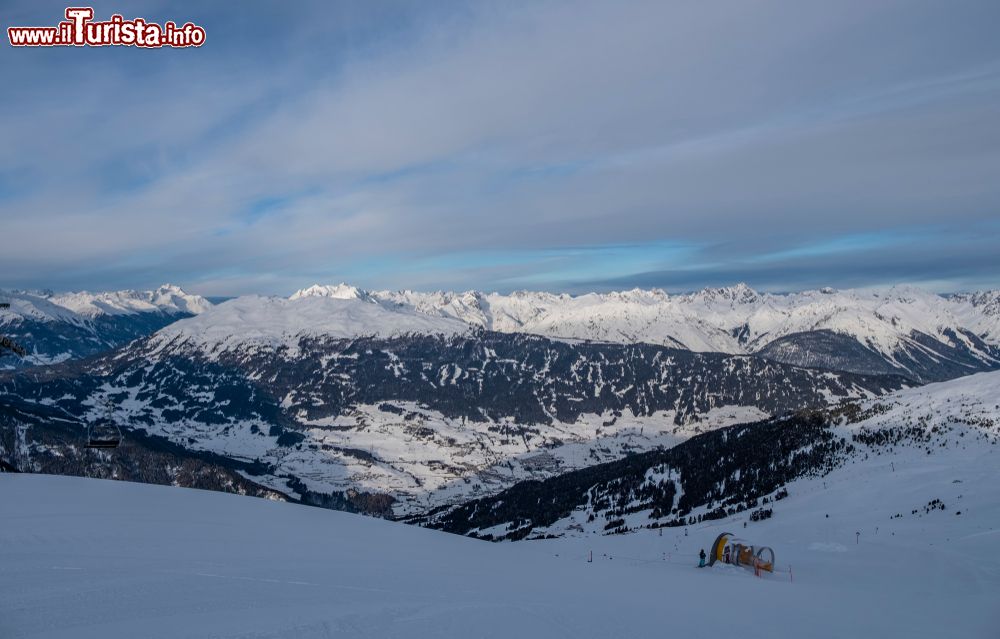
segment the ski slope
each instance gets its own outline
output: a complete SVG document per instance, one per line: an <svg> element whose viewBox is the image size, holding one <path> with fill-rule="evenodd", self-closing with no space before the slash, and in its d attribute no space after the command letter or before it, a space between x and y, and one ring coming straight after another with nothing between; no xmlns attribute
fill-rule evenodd
<svg viewBox="0 0 1000 639"><path fill-rule="evenodd" d="M530 542L494 544L371 518L251 498L185 489L49 476L0 475L0 635L6 639L70 637L228 638L411 637L840 637L995 637L1000 621L1000 559L994 549L1000 537L1000 498L995 484L998 461L993 446L967 450L962 467L909 452L842 469L825 478L795 482L772 519L742 528L741 518L613 537L589 536ZM762 580L731 566L695 569L696 553L724 529L775 548L780 572ZM948 509L909 514L933 498L943 500Z"/></svg>

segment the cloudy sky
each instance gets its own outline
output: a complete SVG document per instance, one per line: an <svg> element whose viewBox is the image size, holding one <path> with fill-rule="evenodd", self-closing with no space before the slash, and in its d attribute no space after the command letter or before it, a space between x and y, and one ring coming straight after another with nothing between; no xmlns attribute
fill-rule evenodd
<svg viewBox="0 0 1000 639"><path fill-rule="evenodd" d="M1000 286L1000 4L994 0L687 1L373 2L368 0L282 3L92 2L98 20L117 12L155 22L197 22L208 32L201 49L4 49L0 55L0 218L4 231L0 287L70 289L148 288L170 280L202 294L286 293L314 282L347 281L366 288L607 290L642 286L678 291L743 281L765 291L912 283L943 291ZM55 25L66 4L27 0L0 4L0 25Z"/></svg>

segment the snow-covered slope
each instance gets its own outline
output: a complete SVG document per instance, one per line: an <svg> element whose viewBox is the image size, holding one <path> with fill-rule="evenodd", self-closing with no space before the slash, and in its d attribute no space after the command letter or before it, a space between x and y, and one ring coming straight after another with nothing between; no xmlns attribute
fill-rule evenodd
<svg viewBox="0 0 1000 639"><path fill-rule="evenodd" d="M573 639L675 635L684 637L811 638L879 637L988 639L997 636L1000 560L991 549L1000 527L1000 505L994 488L995 468L970 455L963 467L946 467L918 457L889 469L889 459L871 460L870 465L798 488L772 519L742 527L737 519L609 537L585 537L498 545L371 518L220 493L75 478L0 474L0 567L0 634L11 639L138 637L157 639L196 637L276 639L474 637L564 637ZM708 548L718 533L735 527L748 541L773 547L780 572L756 580L749 571L723 565L697 570L698 548ZM944 500L947 510L923 510L932 497Z"/></svg>
<svg viewBox="0 0 1000 639"><path fill-rule="evenodd" d="M338 339L366 336L392 337L414 333L421 334L453 335L470 332L469 325L450 318L433 317L404 308L394 309L348 297L328 295L304 295L287 299L276 297L244 296L220 304L199 315L179 321L159 331L154 338L154 344L194 344L208 353L256 345L297 347L302 337L319 337Z"/></svg>
<svg viewBox="0 0 1000 639"><path fill-rule="evenodd" d="M450 317L491 331L532 333L559 339L581 339L621 343L645 342L689 349L697 352L754 353L781 339L784 347L771 349L770 356L788 363L803 364L802 357L820 367L829 357L803 352L801 336L823 331L851 339L864 351L856 361L841 357L836 364L854 372L873 372L871 363L927 382L1000 366L1000 319L995 294L944 297L912 287L895 287L885 290L820 290L782 295L758 293L744 284L672 296L661 290L639 290L575 296L517 291L509 295L471 291L462 293L421 293L410 291L364 291L345 284L312 287L294 293L293 299L315 296L353 299L400 309L404 308L435 317Z"/></svg>
<svg viewBox="0 0 1000 639"><path fill-rule="evenodd" d="M943 429L958 425L967 427L972 431L1000 438L1000 371L976 374L953 380L926 385L918 388L904 389L862 402L862 419L850 421L848 428L852 431L867 428L886 428L896 426L917 426L923 430Z"/></svg>
<svg viewBox="0 0 1000 639"><path fill-rule="evenodd" d="M957 471L973 464L995 473L1000 466L1000 370L892 393L880 398L845 404L830 410L790 416L703 434L669 450L650 452L555 477L536 484L522 483L491 497L480 499L418 520L451 532L477 535L493 539L519 539L527 536L612 534L645 528L672 527L725 519L738 521L771 517L782 499L795 492L796 483L851 468L844 479L870 472L872 458L894 458L889 467L917 462L920 467Z"/></svg>

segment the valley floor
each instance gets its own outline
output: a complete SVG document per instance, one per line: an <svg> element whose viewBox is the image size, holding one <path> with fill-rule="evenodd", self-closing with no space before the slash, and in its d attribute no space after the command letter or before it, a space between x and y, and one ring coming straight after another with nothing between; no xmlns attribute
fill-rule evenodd
<svg viewBox="0 0 1000 639"><path fill-rule="evenodd" d="M740 517L688 527L610 537L592 535L543 541L496 544L344 513L195 490L49 476L0 474L0 635L6 639L29 637L223 637L227 638L400 637L898 637L997 637L1000 627L1000 495L996 486L997 453L991 445L960 467L913 454L888 460L844 468L823 479L800 480L790 486L791 497L775 505L775 518L743 527ZM724 529L775 549L780 572L762 579L730 565L698 570L696 554ZM936 498L947 508L924 513L923 507Z"/></svg>

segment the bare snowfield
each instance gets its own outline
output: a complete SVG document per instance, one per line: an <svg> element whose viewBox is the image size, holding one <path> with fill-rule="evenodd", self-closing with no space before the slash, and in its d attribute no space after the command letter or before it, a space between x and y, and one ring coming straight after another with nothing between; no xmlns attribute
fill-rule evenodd
<svg viewBox="0 0 1000 639"><path fill-rule="evenodd" d="M1000 626L1000 491L996 482L1000 465L996 446L971 446L929 455L915 449L851 465L820 479L801 480L789 485L790 497L775 504L773 519L742 526L746 514L696 526L613 536L585 535L554 540L495 544L361 516L250 498L177 488L37 475L0 474L0 637L301 638L326 637L720 637L997 637ZM724 530L775 549L779 572L761 579L735 566L695 569L697 552ZM923 510L932 499L941 499L946 509Z"/></svg>

